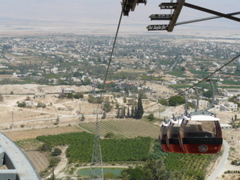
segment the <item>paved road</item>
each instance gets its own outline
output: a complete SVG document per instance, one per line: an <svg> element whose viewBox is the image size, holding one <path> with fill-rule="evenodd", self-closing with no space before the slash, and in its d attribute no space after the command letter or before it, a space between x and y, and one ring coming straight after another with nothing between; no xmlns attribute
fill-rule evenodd
<svg viewBox="0 0 240 180"><path fill-rule="evenodd" d="M229 146L225 140L223 140L224 150L224 152L221 158L219 163L215 169L212 173L207 179L208 180L215 180L219 175L223 173L225 164L227 163L227 160L229 152Z"/></svg>

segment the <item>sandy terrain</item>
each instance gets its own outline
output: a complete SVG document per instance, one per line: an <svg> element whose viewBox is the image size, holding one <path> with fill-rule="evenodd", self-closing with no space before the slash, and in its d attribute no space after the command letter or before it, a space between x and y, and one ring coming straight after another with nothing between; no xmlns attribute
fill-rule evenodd
<svg viewBox="0 0 240 180"><path fill-rule="evenodd" d="M153 95L152 93L153 96L156 95L156 97L162 98L166 99L176 94L176 92L174 90L162 85L150 82L146 82L146 86L151 87L154 91Z"/></svg>
<svg viewBox="0 0 240 180"><path fill-rule="evenodd" d="M17 85L13 84L15 85L6 85L0 86L0 92L3 94L10 94L12 91L14 95L15 94L31 94L38 93L41 91L42 91L46 93L59 93L61 92L63 88L70 88L76 91L77 92L82 92L91 91L92 89L92 87L90 86L69 86L65 85L59 86L50 86L34 84Z"/></svg>
<svg viewBox="0 0 240 180"><path fill-rule="evenodd" d="M26 151L24 152L30 160L34 165L35 169L36 167L37 172L40 172L46 169L49 165L49 161L45 154L42 153L38 151Z"/></svg>
<svg viewBox="0 0 240 180"><path fill-rule="evenodd" d="M0 87L0 92L2 92L4 100L0 104L1 111L0 122L0 130L10 138L15 141L25 139L30 139L42 135L66 133L67 132L77 132L82 131L79 127L75 126L80 123L80 117L76 115L80 112L85 115L85 122L96 120L94 115L93 117L93 112L97 107L97 105L89 104L86 99L80 100L72 99L58 99L57 97L63 87L68 87L66 86L41 86L32 84L30 85L5 85ZM231 161L236 159L240 159L240 154L238 150L240 147L240 130L224 130L223 136L229 144L232 150L230 152L228 164L225 167L226 170L240 170L240 166L236 166L230 165ZM161 116L161 118L166 116L171 118L173 113L177 116L182 114L184 110L183 106L166 108L154 102L150 101L148 105L146 105L148 112L155 112L155 117ZM171 96L174 94L174 91L164 86L152 83L146 84L156 91L150 96L154 99L155 98ZM27 97L35 103L41 102L47 104L46 108L21 108L17 106L17 102L20 102L26 99ZM240 118L240 113L226 112L216 112L218 117L221 119L221 123L229 123L234 115L238 115ZM240 178L240 174L234 174L221 176L218 177L219 180L229 180L231 179L236 180ZM34 99L34 93L37 93L41 91L47 93L54 93L52 94L47 94L45 99ZM71 88L77 91L90 91L92 87L73 87ZM29 155L34 157L34 151ZM57 122L57 117L59 117L59 122ZM44 166L39 165L39 169ZM58 172L60 172L61 167L59 167ZM13 91L13 95L9 94ZM159 109L162 112L159 114Z"/></svg>
<svg viewBox="0 0 240 180"><path fill-rule="evenodd" d="M32 139L38 137L36 136L52 135L65 133L72 132L80 132L82 131L79 127L75 126L67 126L65 127L61 127L37 129L33 129L27 130L23 129L13 130L7 130L3 131L4 134L8 136L11 140L15 141L28 139Z"/></svg>

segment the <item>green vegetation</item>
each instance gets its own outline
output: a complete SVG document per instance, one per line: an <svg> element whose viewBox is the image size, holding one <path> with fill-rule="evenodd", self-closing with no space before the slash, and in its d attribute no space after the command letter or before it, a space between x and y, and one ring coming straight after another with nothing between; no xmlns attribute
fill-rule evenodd
<svg viewBox="0 0 240 180"><path fill-rule="evenodd" d="M109 133L105 133L107 134L103 137L106 138L113 139L115 136L116 135L112 132L107 132Z"/></svg>
<svg viewBox="0 0 240 180"><path fill-rule="evenodd" d="M150 149L152 139L149 137L136 137L138 138L128 139L107 139L101 140L102 153L103 161L107 162L112 161L143 161L147 160L147 159Z"/></svg>
<svg viewBox="0 0 240 180"><path fill-rule="evenodd" d="M71 99L76 98L74 99L79 99L83 98L83 93L82 92L78 92L76 93L68 93L64 94L66 93L61 93L58 98L62 99L65 98Z"/></svg>
<svg viewBox="0 0 240 180"><path fill-rule="evenodd" d="M225 174L240 174L240 171L236 170L228 170L223 173Z"/></svg>
<svg viewBox="0 0 240 180"><path fill-rule="evenodd" d="M51 156L59 156L62 152L59 148L55 148L53 152L52 151Z"/></svg>
<svg viewBox="0 0 240 180"><path fill-rule="evenodd" d="M189 71L197 77L202 78L203 78L209 75L210 73L205 71L201 71L191 70Z"/></svg>
<svg viewBox="0 0 240 180"><path fill-rule="evenodd" d="M22 149L40 150L38 149L40 149L43 143L42 142L35 139L25 139L27 140L22 140L14 142Z"/></svg>
<svg viewBox="0 0 240 180"><path fill-rule="evenodd" d="M147 117L148 120L151 121L155 120L155 118L153 113L150 113Z"/></svg>
<svg viewBox="0 0 240 180"><path fill-rule="evenodd" d="M111 74L109 74L108 79L125 79L134 80L142 73L138 72L130 72L132 71L126 72L127 71L123 72L118 72Z"/></svg>
<svg viewBox="0 0 240 180"><path fill-rule="evenodd" d="M166 73L172 75L179 77L188 77L184 75L183 76L183 71L174 71Z"/></svg>
<svg viewBox="0 0 240 180"><path fill-rule="evenodd" d="M180 105L185 103L185 101L184 97L180 96L173 96L169 98L169 105L171 106L175 106Z"/></svg>
<svg viewBox="0 0 240 180"><path fill-rule="evenodd" d="M238 159L234 159L236 160L232 160L231 163L232 165L239 166L240 164L240 160Z"/></svg>
<svg viewBox="0 0 240 180"><path fill-rule="evenodd" d="M142 96L140 93L138 97L138 102L134 117L134 118L139 119L141 119L144 112L142 102Z"/></svg>
<svg viewBox="0 0 240 180"><path fill-rule="evenodd" d="M142 120L126 119L120 119L116 121L99 121L100 135L100 136L104 137L108 132L113 132L117 138L118 137L131 138L139 136L149 137L156 138L156 134L157 136L159 132L159 126L157 126L147 121ZM94 133L96 125L95 122L90 122L86 123L83 123L79 124L79 126L89 132Z"/></svg>
<svg viewBox="0 0 240 180"><path fill-rule="evenodd" d="M219 86L220 88L229 89L239 89L240 87L238 86L226 86L223 85Z"/></svg>
<svg viewBox="0 0 240 180"><path fill-rule="evenodd" d="M22 103L18 103L18 107L26 107L26 103L24 102L20 102Z"/></svg>
<svg viewBox="0 0 240 180"><path fill-rule="evenodd" d="M38 102L37 107L39 107L46 108L46 104L42 103L43 102Z"/></svg>
<svg viewBox="0 0 240 180"><path fill-rule="evenodd" d="M172 171L176 173L178 178L176 179L193 179L191 180L199 179L204 180L205 178L205 174L206 170L205 170L211 161L217 157L217 155L210 155L188 154L172 153L168 153L167 157L166 157L164 162L165 166L168 171Z"/></svg>
<svg viewBox="0 0 240 180"><path fill-rule="evenodd" d="M50 152L52 149L51 145L47 143L44 143L39 149L40 151L45 152Z"/></svg>
<svg viewBox="0 0 240 180"><path fill-rule="evenodd" d="M174 180L183 179L189 180L204 179L205 177L206 168L210 162L216 159L217 155L182 154L178 153L167 153L163 152L159 144L158 139L153 140L151 137L138 137L129 139L117 138L114 133L110 132L105 135L110 139L101 139L102 157L104 162L118 162L139 163L143 165L122 171L120 178L131 179L138 179L138 177L149 179L162 179L162 178ZM41 149L47 152L51 152L52 156L50 159L50 167L54 167L59 161L59 157L57 157L61 152L61 150L55 147L61 145L69 145L65 155L68 157L69 163L85 163L91 161L91 157L93 145L94 135L86 132L81 133L72 133L56 135L43 136L37 137L37 142L43 142ZM138 120L137 122L142 122Z"/></svg>
<svg viewBox="0 0 240 180"><path fill-rule="evenodd" d="M74 94L73 93L73 97L76 99L82 99L83 97L83 93L82 92L78 92Z"/></svg>
<svg viewBox="0 0 240 180"><path fill-rule="evenodd" d="M222 81L222 84L235 85L240 85L240 83L235 81L229 80L226 80Z"/></svg>
<svg viewBox="0 0 240 180"><path fill-rule="evenodd" d="M107 101L103 103L103 110L106 112L110 112L111 111L113 107L110 102Z"/></svg>
<svg viewBox="0 0 240 180"><path fill-rule="evenodd" d="M240 103L236 100L237 96L234 96L228 99L230 100L228 101L232 102L239 105L237 106L240 107ZM239 96L239 95L238 94L238 96Z"/></svg>
<svg viewBox="0 0 240 180"><path fill-rule="evenodd" d="M160 77L156 77L144 75L142 75L141 78L143 80L148 80L152 81L150 80L157 81L162 81L162 78Z"/></svg>
<svg viewBox="0 0 240 180"><path fill-rule="evenodd" d="M192 85L180 84L176 84L168 86L175 89L185 89L191 87L192 87ZM210 89L210 84L205 83L201 83L196 86L200 87ZM215 87L217 87L216 84Z"/></svg>
<svg viewBox="0 0 240 180"><path fill-rule="evenodd" d="M206 98L211 98L213 94L213 92L210 88L208 91L204 92L203 91L203 96L208 97Z"/></svg>
<svg viewBox="0 0 240 180"><path fill-rule="evenodd" d="M143 161L147 159L152 141L150 137L137 137L139 138L127 139L105 139L101 140L102 156L104 162L121 161ZM67 134L55 135L43 136L37 137L37 141L38 140L42 141L52 147L60 145L69 145L68 150L67 148L66 154L69 160L69 163L78 162L91 162L91 156L93 145L93 139L94 139L93 135L85 132L81 133L71 133Z"/></svg>
<svg viewBox="0 0 240 180"><path fill-rule="evenodd" d="M159 99L158 102L163 105L166 106L168 106L169 105L168 100L164 99Z"/></svg>
<svg viewBox="0 0 240 180"><path fill-rule="evenodd" d="M95 97L91 95L89 95L88 98L88 102L91 103L98 104L102 103L103 99L102 97Z"/></svg>
<svg viewBox="0 0 240 180"><path fill-rule="evenodd" d="M49 167L55 167L60 161L61 160L60 157L57 157L53 156L52 158L51 156L49 163Z"/></svg>

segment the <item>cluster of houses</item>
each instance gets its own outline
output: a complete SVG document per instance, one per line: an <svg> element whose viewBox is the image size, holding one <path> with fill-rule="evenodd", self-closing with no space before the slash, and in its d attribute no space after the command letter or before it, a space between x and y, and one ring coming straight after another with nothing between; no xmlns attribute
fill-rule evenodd
<svg viewBox="0 0 240 180"><path fill-rule="evenodd" d="M239 107L238 108L238 104L233 102L229 102L229 98L227 97L219 97L215 99L214 105L214 109L217 111L222 111L237 112ZM210 105L209 101L205 100L199 100L199 109L206 109ZM197 106L197 100L193 100L191 101L194 106ZM235 100L235 101L240 103L240 96L237 96Z"/></svg>
<svg viewBox="0 0 240 180"><path fill-rule="evenodd" d="M222 97L220 98L216 98L215 102L214 103L214 109L218 111L228 111L237 112L238 110L238 104L231 102L230 103L227 97ZM205 108L209 107L209 101L205 100L199 100L199 109L207 109ZM194 100L193 99L192 104L196 106L198 101Z"/></svg>

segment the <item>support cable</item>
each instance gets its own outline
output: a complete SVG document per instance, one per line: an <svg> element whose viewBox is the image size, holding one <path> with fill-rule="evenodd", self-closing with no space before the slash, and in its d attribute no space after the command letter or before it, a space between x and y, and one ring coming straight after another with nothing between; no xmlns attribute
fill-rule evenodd
<svg viewBox="0 0 240 180"><path fill-rule="evenodd" d="M96 127L95 131L94 144L92 156L91 165L91 170L89 176L90 180L95 179L99 180L103 180L104 179L103 175L102 160L102 154L100 140L100 136L98 120L98 111L100 107L100 104L98 103L96 111ZM120 26L123 12L123 9L120 16L118 25L114 41L111 54L109 59L108 66L106 71L104 80L103 85L103 90L104 90L107 77L110 66L112 59L113 54L116 42L116 41ZM125 7L126 1L123 1L123 8ZM96 166L100 167L99 171L98 168L93 168L93 166L98 167ZM102 93L100 97L102 98Z"/></svg>
<svg viewBox="0 0 240 180"><path fill-rule="evenodd" d="M214 71L214 72L207 76L197 83L192 86L188 88L184 91L180 93L179 94L179 95L186 91L188 91L188 90L193 88L199 84L206 80L213 75L219 71L232 62L240 57L240 54L238 54L238 55L234 57L234 58L230 60L219 68Z"/></svg>
<svg viewBox="0 0 240 180"><path fill-rule="evenodd" d="M216 73L229 64L235 60L239 58L240 58L240 54L239 54L225 64L219 68L215 70L215 71L206 77L204 78L200 81L192 86L188 88L183 91L182 91L176 95L183 95L184 93L185 92L196 87L196 86L206 80L214 74ZM159 103L157 103L152 105L147 106L147 108L154 106L155 105Z"/></svg>
<svg viewBox="0 0 240 180"><path fill-rule="evenodd" d="M103 90L105 89L105 85L107 77L110 67L111 61L112 63L112 58L115 47L116 42L117 38L121 23L123 12L123 11L122 9L120 16L117 29L115 36L113 45L110 57L108 63L107 69L106 71L104 80L103 85ZM123 1L124 5L123 3L123 10L126 4L125 2L127 1Z"/></svg>

